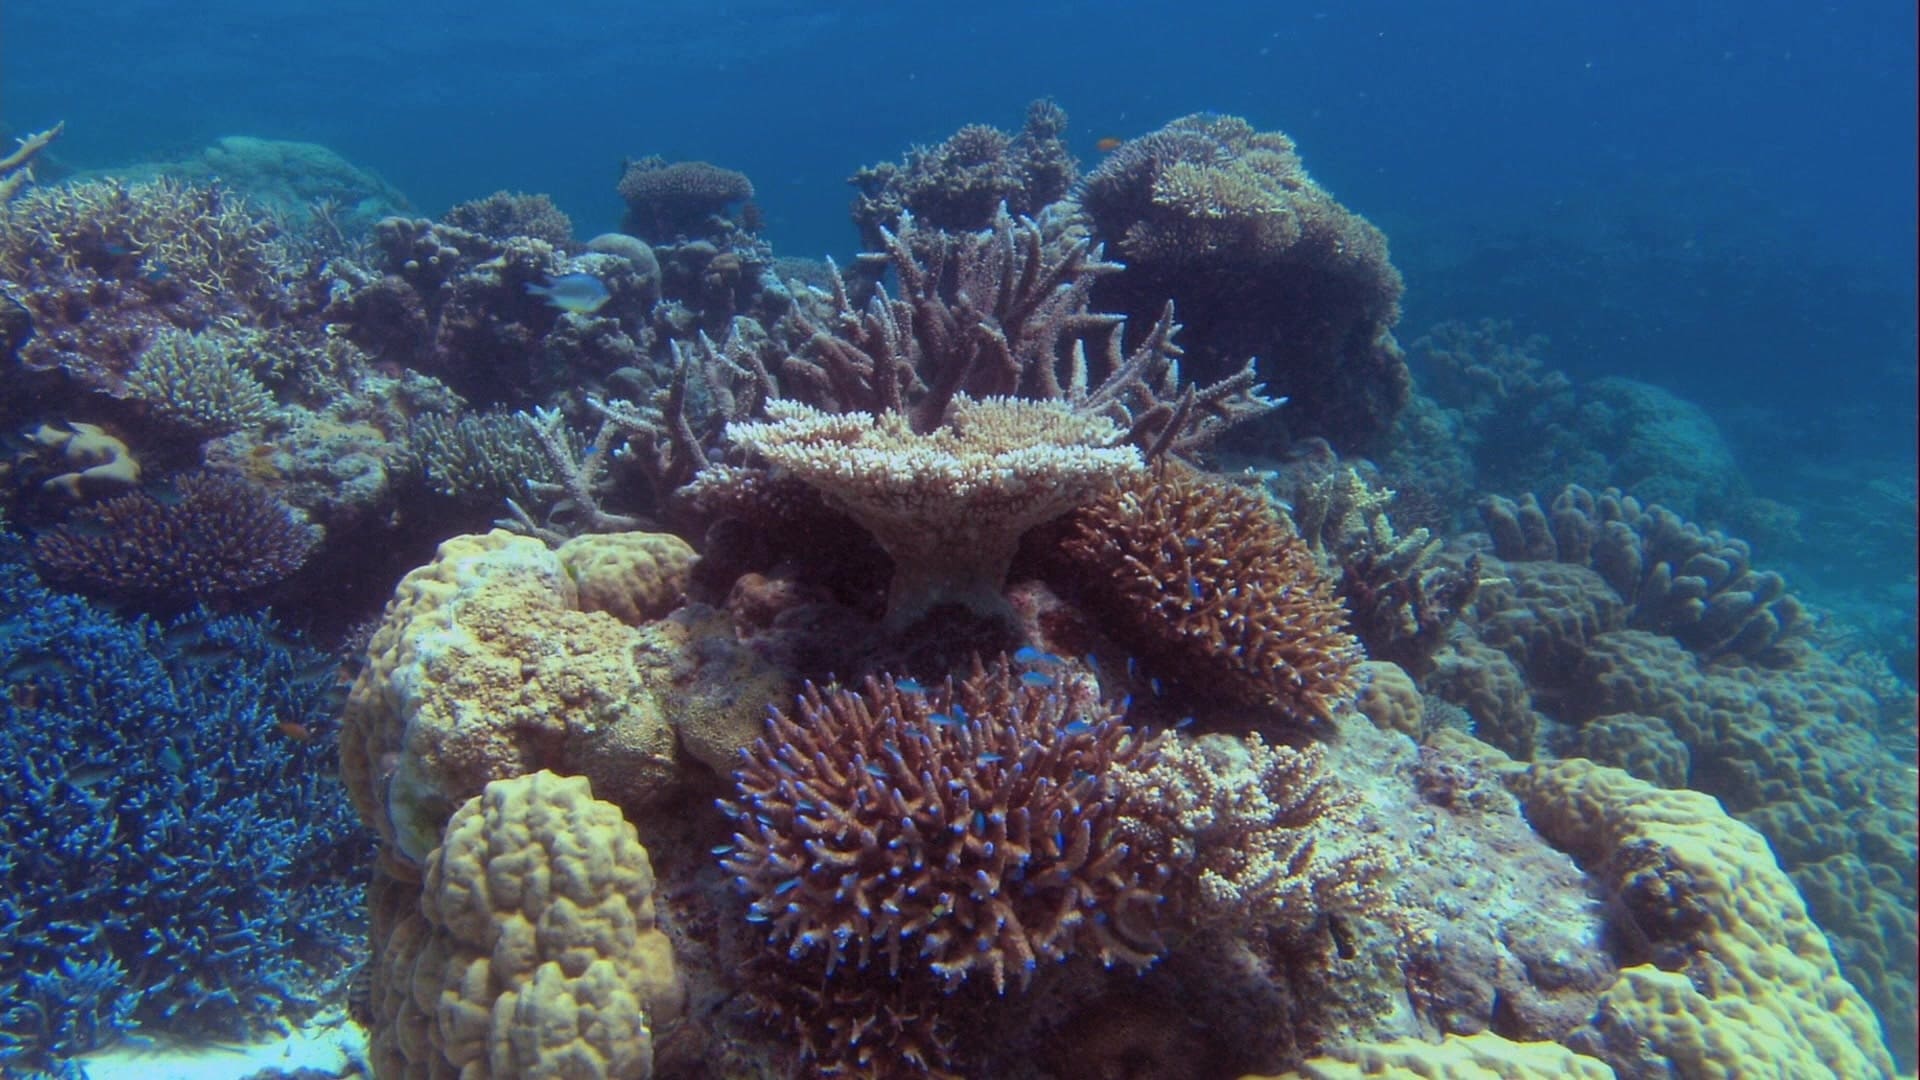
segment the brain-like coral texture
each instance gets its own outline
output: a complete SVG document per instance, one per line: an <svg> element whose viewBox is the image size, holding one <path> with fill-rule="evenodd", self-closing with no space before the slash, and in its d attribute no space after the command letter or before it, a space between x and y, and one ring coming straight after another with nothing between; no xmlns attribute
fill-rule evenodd
<svg viewBox="0 0 1920 1080"><path fill-rule="evenodd" d="M382 1075L457 1075L472 1078L644 1078L652 1075L652 1032L680 1015L685 1000L669 940L655 924L655 882L648 855L618 807L595 799L586 779L541 772L490 783L452 815L443 841L428 857L416 913L402 917L379 955L372 1052Z"/></svg>

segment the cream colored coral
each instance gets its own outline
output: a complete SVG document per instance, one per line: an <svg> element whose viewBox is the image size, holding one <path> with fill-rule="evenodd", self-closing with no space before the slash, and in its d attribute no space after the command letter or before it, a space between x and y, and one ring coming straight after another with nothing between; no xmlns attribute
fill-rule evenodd
<svg viewBox="0 0 1920 1080"><path fill-rule="evenodd" d="M484 536L458 536L442 544L433 561L403 578L369 647L368 662L350 692L341 727L342 772L351 798L364 818L405 856L418 863L432 849L455 805L479 792L486 782L549 767L590 778L601 796L627 808L643 807L670 788L688 768L666 706L669 692L703 707L714 683L698 677L704 660L680 654L696 644L687 634L657 639L605 612L582 610L581 589L558 556L538 540L497 530ZM767 702L733 696L727 708L760 717ZM745 679L739 686L772 686L776 681Z"/></svg>
<svg viewBox="0 0 1920 1080"><path fill-rule="evenodd" d="M1402 667L1395 663L1383 661L1366 661L1356 666L1357 680L1361 687L1355 708L1383 730L1397 731L1417 740L1422 737L1424 722L1424 703L1417 685Z"/></svg>
<svg viewBox="0 0 1920 1080"><path fill-rule="evenodd" d="M912 431L906 414L831 413L783 398L768 403L769 421L729 424L728 439L818 490L871 533L894 561L888 616L898 624L937 604L952 602L987 611L1003 610L1000 592L1020 536L1034 526L1067 513L1145 467L1138 449L1123 443L1126 433L1103 417L1080 414L1062 400L977 399L956 395L941 426L925 434Z"/></svg>
<svg viewBox="0 0 1920 1080"><path fill-rule="evenodd" d="M586 779L541 772L488 784L483 794L466 802L449 822L444 841L427 859L420 914L445 949L429 1042L465 1080L641 1078L651 1076L651 1027L678 1017L685 1001L669 942L654 923L654 879L645 849L617 807L595 799Z"/></svg>
<svg viewBox="0 0 1920 1080"><path fill-rule="evenodd" d="M1387 1080L1614 1080L1615 1072L1605 1064L1550 1042L1513 1042L1487 1031L1469 1036L1447 1035L1438 1044L1407 1038L1380 1044L1340 1048L1304 1063L1298 1070L1283 1075L1289 1080L1359 1080L1366 1077Z"/></svg>
<svg viewBox="0 0 1920 1080"><path fill-rule="evenodd" d="M1894 1075L1879 1026L1859 993L1843 979L1824 935L1808 916L1805 903L1759 833L1727 816L1715 799L1701 793L1663 789L1615 769L1574 758L1513 771L1508 780L1533 824L1549 841L1570 852L1627 898L1625 906L1655 942L1685 959L1678 971L1643 965L1623 970L1620 980L1603 994L1594 1026L1601 1052L1634 1074L1723 1079L1748 1076L1873 1078Z"/></svg>
<svg viewBox="0 0 1920 1080"><path fill-rule="evenodd" d="M556 556L574 580L582 611L605 611L631 626L665 616L684 601L686 586L697 556L691 547L679 537L663 533L628 532L587 534L568 540L557 549Z"/></svg>
<svg viewBox="0 0 1920 1080"><path fill-rule="evenodd" d="M70 421L64 429L44 424L27 437L36 444L58 451L72 470L46 480L42 486L46 491L58 490L77 500L87 494L127 487L139 483L141 469L125 443L94 424Z"/></svg>

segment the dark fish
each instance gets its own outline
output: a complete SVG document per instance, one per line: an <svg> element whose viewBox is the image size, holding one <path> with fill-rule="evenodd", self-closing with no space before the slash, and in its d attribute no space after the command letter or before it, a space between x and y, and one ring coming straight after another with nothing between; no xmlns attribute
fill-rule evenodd
<svg viewBox="0 0 1920 1080"><path fill-rule="evenodd" d="M352 972L347 985L347 1010L351 1020L365 1028L372 1028L375 1019L372 1012L371 999L372 970L370 961L362 961Z"/></svg>
<svg viewBox="0 0 1920 1080"><path fill-rule="evenodd" d="M14 656L4 665L4 677L10 681L23 681L39 677L72 677L79 673L77 668L64 658L50 653L38 652L26 652Z"/></svg>

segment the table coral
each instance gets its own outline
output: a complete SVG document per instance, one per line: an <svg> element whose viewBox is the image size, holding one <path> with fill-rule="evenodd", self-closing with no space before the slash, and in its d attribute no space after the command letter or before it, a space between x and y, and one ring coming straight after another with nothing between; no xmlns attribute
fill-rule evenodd
<svg viewBox="0 0 1920 1080"><path fill-rule="evenodd" d="M685 1003L669 940L655 924L655 882L647 853L617 807L594 798L587 780L543 772L492 782L461 806L427 860L416 914L401 915L378 957L372 1053L380 1075L438 1075L451 1068L470 1078L642 1078L652 1075L652 1033L680 1015Z"/></svg>
<svg viewBox="0 0 1920 1080"><path fill-rule="evenodd" d="M668 162L658 157L648 157L627 163L616 189L629 208L621 229L655 244L706 236L713 231L709 219L724 214L729 207L753 199L754 187L746 175L702 161Z"/></svg>
<svg viewBox="0 0 1920 1080"><path fill-rule="evenodd" d="M1126 433L1103 417L1081 415L1063 402L989 398L978 402L961 394L952 401L945 424L924 435L910 429L905 414L828 413L786 399L769 403L767 421L729 425L727 438L775 468L822 491L830 505L847 513L879 541L895 565L888 601L888 620L899 626L944 603L992 613L1005 605L999 596L1021 536L1032 527L1066 513L1143 469L1138 449L1118 444Z"/></svg>

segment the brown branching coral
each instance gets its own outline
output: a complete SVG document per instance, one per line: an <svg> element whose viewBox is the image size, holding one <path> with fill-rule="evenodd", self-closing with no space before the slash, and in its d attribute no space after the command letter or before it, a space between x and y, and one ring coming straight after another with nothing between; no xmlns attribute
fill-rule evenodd
<svg viewBox="0 0 1920 1080"><path fill-rule="evenodd" d="M570 218L546 194L530 194L501 190L481 199L471 200L452 207L442 219L448 225L498 239L514 236L523 236L539 239L563 250L573 243L573 226Z"/></svg>
<svg viewBox="0 0 1920 1080"><path fill-rule="evenodd" d="M1410 394L1410 376L1390 330L1399 317L1400 277L1389 261L1381 231L1334 200L1307 175L1291 140L1279 132L1259 132L1237 117L1195 114L1121 145L1076 190L1079 209L1093 232L1128 268L1098 285L1097 301L1136 318L1147 318L1171 297L1189 328L1190 370L1204 374L1226 371L1244 355L1260 356L1262 378L1294 401L1286 419L1291 436L1322 435L1345 448L1365 445L1385 433Z"/></svg>
<svg viewBox="0 0 1920 1080"><path fill-rule="evenodd" d="M1004 662L987 671L976 661L970 677L931 688L887 678L869 679L863 691L809 688L791 713L775 716L736 774L739 798L725 805L738 830L723 863L751 901L750 921L765 926L768 945L800 963L795 974L834 979L843 968L938 980L949 991L974 978L1023 988L1039 965L1077 955L1144 968L1160 953L1159 910L1172 869L1156 850L1128 845L1118 831L1123 813L1154 818L1153 806L1131 807L1120 794L1122 774L1151 765L1156 744L1133 731L1080 684L1016 677Z"/></svg>
<svg viewBox="0 0 1920 1080"><path fill-rule="evenodd" d="M1325 721L1354 688L1353 667L1362 658L1357 642L1345 631L1346 614L1307 546L1261 497L1176 464L1166 464L1098 499L1068 519L1061 548L1084 603L1104 620L1110 632L1139 652L1143 660L1196 696L1267 709L1299 722Z"/></svg>
<svg viewBox="0 0 1920 1080"><path fill-rule="evenodd" d="M1194 895L1186 902L1196 920L1205 925L1242 928L1256 925L1267 931L1299 936L1334 914L1354 913L1378 898L1391 858L1383 836L1368 827L1359 797L1333 781L1319 743L1296 748L1268 743L1253 733L1239 738L1215 733L1191 739L1167 738L1154 765L1123 777L1138 804L1165 808L1173 823L1176 849L1193 864L1180 880Z"/></svg>

